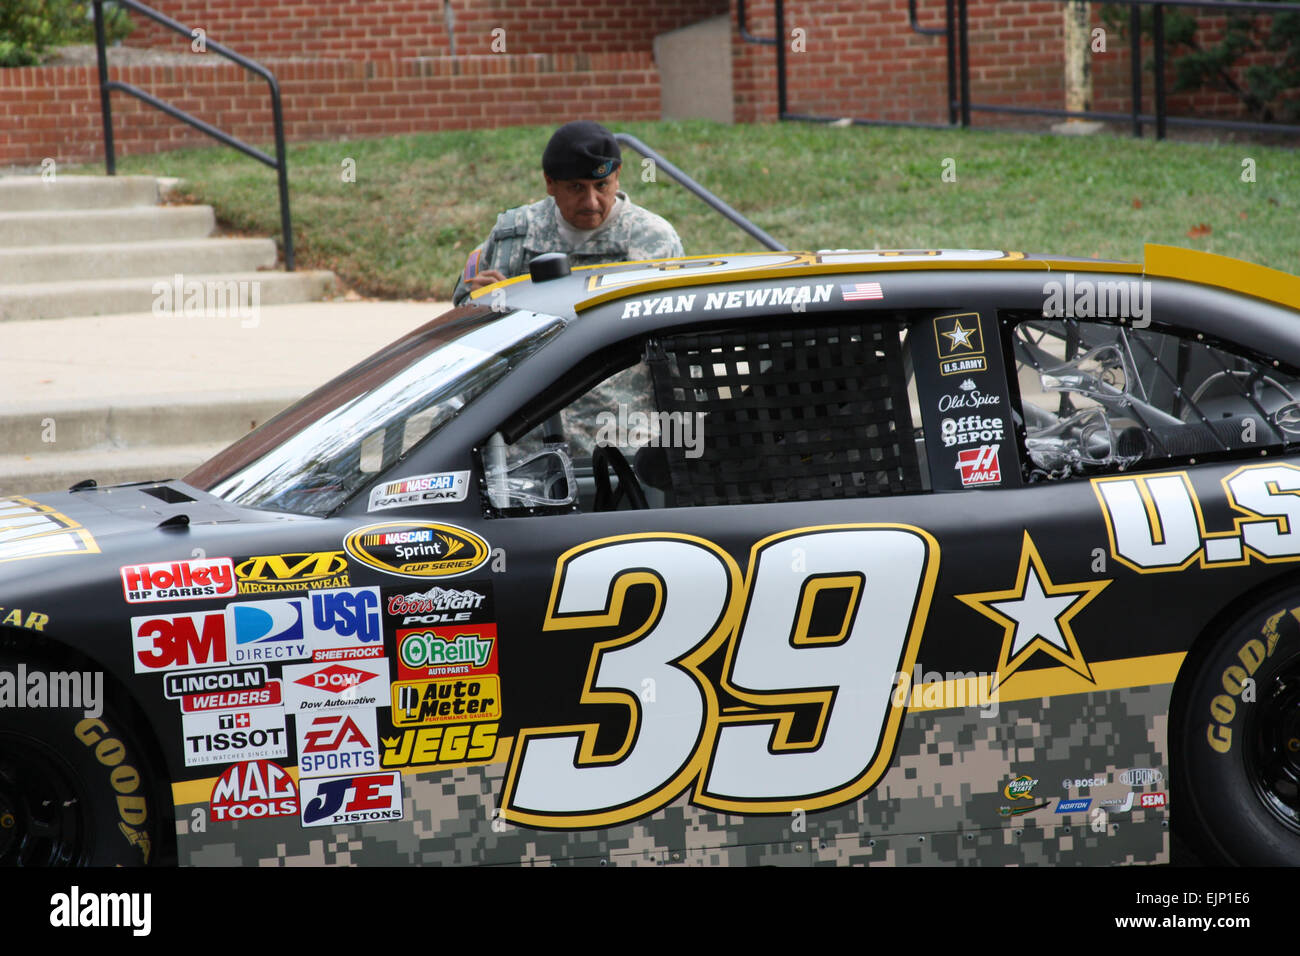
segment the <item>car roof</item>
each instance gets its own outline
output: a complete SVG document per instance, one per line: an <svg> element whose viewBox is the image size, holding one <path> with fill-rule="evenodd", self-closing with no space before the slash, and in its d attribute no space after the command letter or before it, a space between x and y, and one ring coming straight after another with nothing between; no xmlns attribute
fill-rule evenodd
<svg viewBox="0 0 1300 956"><path fill-rule="evenodd" d="M1178 280L1249 295L1293 309L1300 309L1300 277L1226 256L1156 244L1145 245L1143 263L989 250L822 250L818 252L767 252L696 256L575 267L569 275L537 282L525 274L476 290L472 295L475 303L486 304L508 287L509 305L564 315L578 315L598 305L684 287L725 284L739 286L774 280L877 272L979 270L983 271L1094 272Z"/></svg>

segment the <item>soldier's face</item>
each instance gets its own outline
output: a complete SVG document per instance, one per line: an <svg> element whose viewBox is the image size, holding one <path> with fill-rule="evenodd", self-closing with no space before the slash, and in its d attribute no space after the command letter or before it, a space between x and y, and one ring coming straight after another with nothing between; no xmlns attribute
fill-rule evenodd
<svg viewBox="0 0 1300 956"><path fill-rule="evenodd" d="M603 179L558 180L545 175L548 194L553 197L562 215L571 226L578 229L595 229L604 222L615 204L618 187L618 170Z"/></svg>

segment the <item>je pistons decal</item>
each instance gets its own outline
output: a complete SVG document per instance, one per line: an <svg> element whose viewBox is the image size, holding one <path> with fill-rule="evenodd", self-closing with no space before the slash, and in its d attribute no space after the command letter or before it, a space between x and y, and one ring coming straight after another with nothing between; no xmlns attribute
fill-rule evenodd
<svg viewBox="0 0 1300 956"><path fill-rule="evenodd" d="M450 525L421 522L390 522L366 526L353 531L344 539L344 546L352 557L368 566L384 572L410 578L428 578L456 576L470 572L487 561L490 549L486 541L469 531Z"/></svg>
<svg viewBox="0 0 1300 956"><path fill-rule="evenodd" d="M980 317L978 313L964 313L934 318L934 327L940 371L943 376L972 372L981 372L987 369Z"/></svg>
<svg viewBox="0 0 1300 956"><path fill-rule="evenodd" d="M461 471L413 476L377 486L370 491L368 511L372 511L421 505L464 501L467 495L470 471Z"/></svg>

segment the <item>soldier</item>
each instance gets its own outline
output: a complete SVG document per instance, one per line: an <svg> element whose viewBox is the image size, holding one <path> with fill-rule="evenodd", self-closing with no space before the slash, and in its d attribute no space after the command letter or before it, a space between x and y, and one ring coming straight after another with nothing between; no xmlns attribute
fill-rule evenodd
<svg viewBox="0 0 1300 956"><path fill-rule="evenodd" d="M502 213L487 240L471 253L453 294L454 303L461 306L473 290L526 272L531 258L546 252L566 252L573 266L682 256L682 243L671 225L661 217L634 205L619 187L620 148L610 131L592 121L575 121L562 126L552 135L541 160L549 198Z"/></svg>

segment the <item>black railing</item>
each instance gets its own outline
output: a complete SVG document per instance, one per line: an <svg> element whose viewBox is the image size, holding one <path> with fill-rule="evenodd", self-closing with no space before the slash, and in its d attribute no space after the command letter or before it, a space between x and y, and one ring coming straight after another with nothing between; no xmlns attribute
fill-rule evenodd
<svg viewBox="0 0 1300 956"><path fill-rule="evenodd" d="M636 137L625 133L615 133L615 139L653 162L657 172L663 172L680 185L769 249L776 251L787 251L787 247L776 240L758 226Z"/></svg>
<svg viewBox="0 0 1300 956"><path fill-rule="evenodd" d="M1131 107L1129 112L1084 111L972 103L968 62L969 26L967 0L944 0L945 27L922 27L918 20L917 0L908 0L908 16L911 29L922 36L945 36L948 62L947 94L948 124L861 118L850 118L854 124L930 128L971 127L971 112L1127 121L1131 122L1134 137L1142 137L1145 125L1154 125L1157 140L1165 138L1168 126L1209 127L1255 132L1300 133L1300 125L1168 116L1165 82L1166 55L1163 16L1167 7L1187 7L1237 13L1300 14L1300 5L1232 0L1085 0L1090 3L1126 3L1130 9ZM787 100L786 36L783 0L775 0L776 38L756 37L749 34L743 19L743 0L737 0L741 18L741 38L747 42L777 45L778 116L784 120L828 122L842 118L789 112ZM1153 89L1154 113L1142 113L1141 7L1152 7ZM1056 0L1065 4L1075 0Z"/></svg>
<svg viewBox="0 0 1300 956"><path fill-rule="evenodd" d="M285 267L287 271L294 271L294 257L288 186L287 162L280 91L274 75L259 63L248 59L205 37L205 48L262 77L269 84L277 154L275 158L131 84L109 80L108 73L103 8L103 0L93 0L99 80L104 131L107 175L116 175L116 167L110 95L113 91L124 92L147 104L264 164L277 170ZM114 0L118 5L138 13L189 39L193 39L197 32L136 0Z"/></svg>

